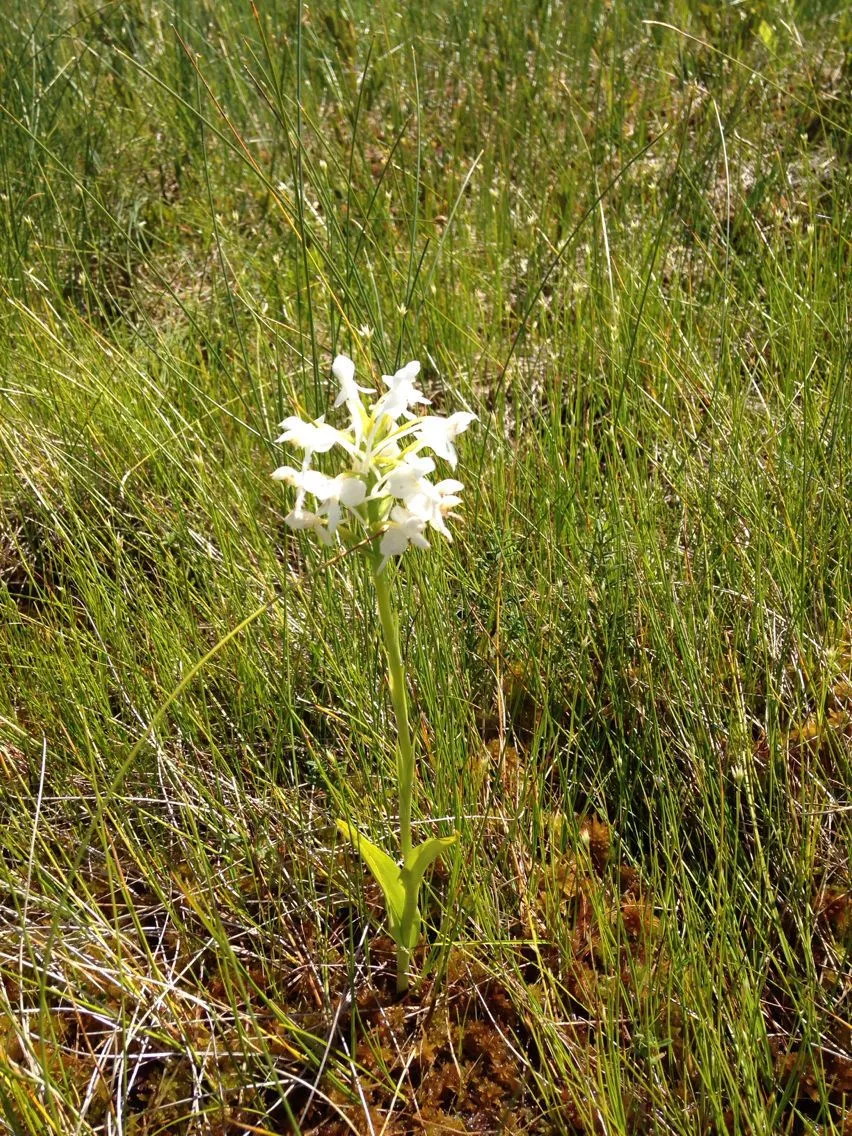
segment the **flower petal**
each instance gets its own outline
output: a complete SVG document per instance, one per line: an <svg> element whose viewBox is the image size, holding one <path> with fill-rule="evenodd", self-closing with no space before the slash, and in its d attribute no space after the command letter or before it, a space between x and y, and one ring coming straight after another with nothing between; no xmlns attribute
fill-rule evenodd
<svg viewBox="0 0 852 1136"><path fill-rule="evenodd" d="M271 478L280 481L284 481L290 484L296 484L295 479L299 476L298 471L291 467L286 465L278 468L271 473Z"/></svg>
<svg viewBox="0 0 852 1136"><path fill-rule="evenodd" d="M365 482L360 478L343 476L339 479L340 483L338 494L338 499L340 503L349 508L354 508L362 504L366 497L367 489Z"/></svg>
<svg viewBox="0 0 852 1136"><path fill-rule="evenodd" d="M353 418L353 424L361 415L355 412L363 409L360 398L360 393L369 393L372 388L359 386L355 381L355 366L352 360L344 355L338 355L332 363L332 373L340 385L340 390L333 405L337 409L345 402L349 408Z"/></svg>
<svg viewBox="0 0 852 1136"><path fill-rule="evenodd" d="M332 372L334 376L341 385L345 387L354 383L355 367L354 362L347 356L341 354L336 356L332 364Z"/></svg>
<svg viewBox="0 0 852 1136"><path fill-rule="evenodd" d="M382 537L379 546L381 553L385 558L401 554L408 546L409 540L405 528L398 526L388 528Z"/></svg>
<svg viewBox="0 0 852 1136"><path fill-rule="evenodd" d="M315 528L322 523L322 519L317 514L301 509L294 509L284 518L287 525L294 530L299 531Z"/></svg>

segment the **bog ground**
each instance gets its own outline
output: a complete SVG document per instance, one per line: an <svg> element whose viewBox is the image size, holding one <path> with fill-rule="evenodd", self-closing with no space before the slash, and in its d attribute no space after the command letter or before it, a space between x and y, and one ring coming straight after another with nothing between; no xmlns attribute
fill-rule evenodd
<svg viewBox="0 0 852 1136"><path fill-rule="evenodd" d="M852 1131L850 760L852 753L852 387L849 379L852 24L846 3L518 2L323 4L188 0L10 0L0 13L0 1116L12 1136L469 1133L849 1136ZM371 383L413 358L434 413L472 409L480 417L459 445L465 497L452 542L406 553L393 577L417 736L416 837L459 831L457 847L430 875L413 990L397 999L381 898L334 825L342 815L389 849L396 829L393 734L370 586L358 556L338 558L284 524L288 492L268 475L288 457L273 441L285 416L330 414L330 361L343 351Z"/></svg>

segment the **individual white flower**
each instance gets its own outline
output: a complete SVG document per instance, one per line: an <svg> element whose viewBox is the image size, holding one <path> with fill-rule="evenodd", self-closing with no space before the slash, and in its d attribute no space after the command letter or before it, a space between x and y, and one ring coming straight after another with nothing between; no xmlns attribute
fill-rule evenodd
<svg viewBox="0 0 852 1136"><path fill-rule="evenodd" d="M320 501L324 501L335 496L335 479L330 477L318 470L308 469L301 472L298 479L294 481L300 488L309 493Z"/></svg>
<svg viewBox="0 0 852 1136"><path fill-rule="evenodd" d="M405 499L405 506L410 512L438 531L451 541L451 535L443 518L453 507L462 501L458 494L463 488L462 483L454 479L446 479L434 485L424 479L417 486L415 492Z"/></svg>
<svg viewBox="0 0 852 1136"><path fill-rule="evenodd" d="M356 445L360 442L367 415L360 396L363 393L371 393L371 388L359 386L355 381L355 367L353 361L344 355L338 355L332 365L332 372L340 385L340 390L334 403L334 408L338 408L345 403L349 411Z"/></svg>
<svg viewBox="0 0 852 1136"><path fill-rule="evenodd" d="M449 478L444 479L435 486L435 488L441 496L444 504L448 508L460 503L460 498L453 496L458 493L464 488L463 483L455 479Z"/></svg>
<svg viewBox="0 0 852 1136"><path fill-rule="evenodd" d="M305 478L317 472L306 468L300 471L286 464L272 472L273 479L283 481L297 489L297 496L293 511L285 519L286 523L290 524L289 518L295 518L296 522L290 526L294 528L306 528L311 527L311 522L307 520L303 510L304 500L306 491Z"/></svg>
<svg viewBox="0 0 852 1136"><path fill-rule="evenodd" d="M421 518L414 515L402 506L396 504L391 511L389 521L378 548L383 558L378 570L382 572L390 558L402 554L411 544L423 549L430 549L429 543L423 534L425 523Z"/></svg>
<svg viewBox="0 0 852 1136"><path fill-rule="evenodd" d="M333 535L326 523L325 518L313 512L296 507L284 518L287 525L296 531L309 530L314 531L322 542L328 546L333 542Z"/></svg>
<svg viewBox="0 0 852 1136"><path fill-rule="evenodd" d="M275 480L284 481L290 484L295 484L294 478L300 473L291 466L285 465L274 470L270 476Z"/></svg>
<svg viewBox="0 0 852 1136"><path fill-rule="evenodd" d="M332 479L326 479L320 491L316 492L308 486L308 492L314 493L322 503L321 512L326 515L328 532L333 534L343 518L343 506L352 512L365 500L367 491L365 482L357 477L348 476L344 474Z"/></svg>
<svg viewBox="0 0 852 1136"><path fill-rule="evenodd" d="M377 421L385 414L396 421L403 413L413 418L409 413L411 407L418 404L429 405L430 401L414 385L414 381L420 370L420 362L411 361L398 370L393 376L381 376L389 389L378 401L372 412Z"/></svg>
<svg viewBox="0 0 852 1136"><path fill-rule="evenodd" d="M381 495L389 495L400 500L405 501L421 489L425 476L435 470L435 462L430 458L422 458L414 454L406 454L401 463L391 470L377 488Z"/></svg>
<svg viewBox="0 0 852 1136"><path fill-rule="evenodd" d="M296 415L287 417L279 426L284 431L276 440L277 444L290 442L305 451L307 463L311 454L328 452L334 445L344 443L348 448L348 441L343 433L325 422L323 416L312 422L306 422Z"/></svg>
<svg viewBox="0 0 852 1136"><path fill-rule="evenodd" d="M477 416L469 412L459 411L448 417L438 416L427 416L418 420L419 445L428 447L439 456L448 461L453 468L457 463L457 453L453 444L456 437L467 429Z"/></svg>
<svg viewBox="0 0 852 1136"><path fill-rule="evenodd" d="M302 509L293 509L285 518L285 522L292 528L296 530L300 530L312 528L323 524L323 519L316 514Z"/></svg>
<svg viewBox="0 0 852 1136"><path fill-rule="evenodd" d="M336 480L336 496L340 503L351 509L356 508L364 502L367 494L367 487L363 480L354 476L341 475Z"/></svg>

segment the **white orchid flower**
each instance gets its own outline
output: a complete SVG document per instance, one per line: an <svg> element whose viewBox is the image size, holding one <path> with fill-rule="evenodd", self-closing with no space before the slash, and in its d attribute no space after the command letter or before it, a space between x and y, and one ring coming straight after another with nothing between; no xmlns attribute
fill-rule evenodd
<svg viewBox="0 0 852 1136"><path fill-rule="evenodd" d="M299 475L299 471L290 466L286 465L275 469L270 476L275 480L284 481L290 484L295 484L294 478Z"/></svg>
<svg viewBox="0 0 852 1136"><path fill-rule="evenodd" d="M401 368L392 376L382 376L384 382L389 388L385 395L378 401L374 409L374 415L378 419L385 415L396 421L403 413L409 415L410 407L418 404L429 405L430 401L414 385L414 380L420 372L420 362L412 361Z"/></svg>
<svg viewBox="0 0 852 1136"><path fill-rule="evenodd" d="M361 402L359 395L363 393L370 393L372 388L360 386L354 381L355 367L353 361L344 355L338 355L334 360L332 366L332 373L342 387L333 406L337 408L345 402L354 401Z"/></svg>
<svg viewBox="0 0 852 1136"><path fill-rule="evenodd" d="M275 440L278 444L291 442L305 452L307 463L312 454L328 452L337 444L343 444L345 449L349 447L345 434L325 422L323 416L312 422L306 422L297 416L293 415L284 420L279 426L284 432Z"/></svg>
<svg viewBox="0 0 852 1136"><path fill-rule="evenodd" d="M421 458L414 454L406 454L401 463L391 470L377 488L381 494L388 494L397 499L404 501L415 493L422 487L423 479L436 468L433 460L429 458Z"/></svg>
<svg viewBox="0 0 852 1136"><path fill-rule="evenodd" d="M448 461L453 468L457 465L457 453L453 444L456 437L467 429L477 416L469 412L459 411L448 417L438 416L428 416L419 420L417 431L421 445L430 448L439 456Z"/></svg>
<svg viewBox="0 0 852 1136"><path fill-rule="evenodd" d="M463 487L462 483L454 479L447 479L434 485L424 479L417 486L412 494L405 499L405 506L408 511L430 525L451 541L451 534L446 525L444 518L453 507L462 501L458 494Z"/></svg>
<svg viewBox="0 0 852 1136"><path fill-rule="evenodd" d="M299 480L304 490L323 502L336 501L351 508L357 507L364 501L367 491L365 482L360 478L344 473L332 478L318 471L308 469L300 475Z"/></svg>
<svg viewBox="0 0 852 1136"><path fill-rule="evenodd" d="M356 444L360 442L367 416L360 394L371 393L371 388L360 386L354 381L355 369L353 361L344 355L338 355L332 365L332 373L340 385L340 390L333 405L335 410L345 403L350 414L352 429Z"/></svg>
<svg viewBox="0 0 852 1136"><path fill-rule="evenodd" d="M324 544L329 545L333 544L333 535L326 523L326 519L318 514L299 508L295 508L284 518L286 524L291 528L297 531L312 530Z"/></svg>
<svg viewBox="0 0 852 1136"><path fill-rule="evenodd" d="M330 534L334 534L342 520L344 507L353 512L364 502L367 491L365 482L358 477L342 474L335 478L324 478L324 485L317 491L307 486L308 491L314 494L322 503L321 511L327 516L327 527Z"/></svg>
<svg viewBox="0 0 852 1136"><path fill-rule="evenodd" d="M309 469L300 471L284 465L273 472L273 478L284 481L296 488L298 492L294 509L285 520L293 529L314 528L320 537L328 543L343 519L343 507L354 511L364 502L367 492L366 484L362 479L345 473L332 478L317 470ZM304 510L305 493L315 496L320 505L317 513Z"/></svg>
<svg viewBox="0 0 852 1136"><path fill-rule="evenodd" d="M379 550L383 558L378 568L379 574L383 571L389 559L403 553L411 544L423 549L430 549L429 543L423 534L425 523L420 517L416 516L403 506L396 505L391 509L390 518L380 543Z"/></svg>

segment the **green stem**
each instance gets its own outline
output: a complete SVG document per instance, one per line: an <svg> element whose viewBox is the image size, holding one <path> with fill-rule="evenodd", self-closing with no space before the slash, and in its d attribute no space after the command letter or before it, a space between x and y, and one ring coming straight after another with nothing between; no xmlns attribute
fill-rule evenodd
<svg viewBox="0 0 852 1136"><path fill-rule="evenodd" d="M413 886L404 869L403 876L406 886L405 902L401 924L401 936L403 944L409 942L412 926L416 917L419 886ZM410 951L404 945L398 944L396 952L397 988L397 993L403 993L408 990L409 982Z"/></svg>
<svg viewBox="0 0 852 1136"><path fill-rule="evenodd" d="M379 573L374 562L373 577L376 591L379 616L388 663L389 686L396 719L397 731L397 756L401 860L406 865L412 850L411 815L414 775L414 752L409 723L406 687L399 635L399 623L393 608L387 572Z"/></svg>
<svg viewBox="0 0 852 1136"><path fill-rule="evenodd" d="M397 994L403 994L408 990L409 986L410 951L401 944L397 944L396 951L396 990Z"/></svg>

